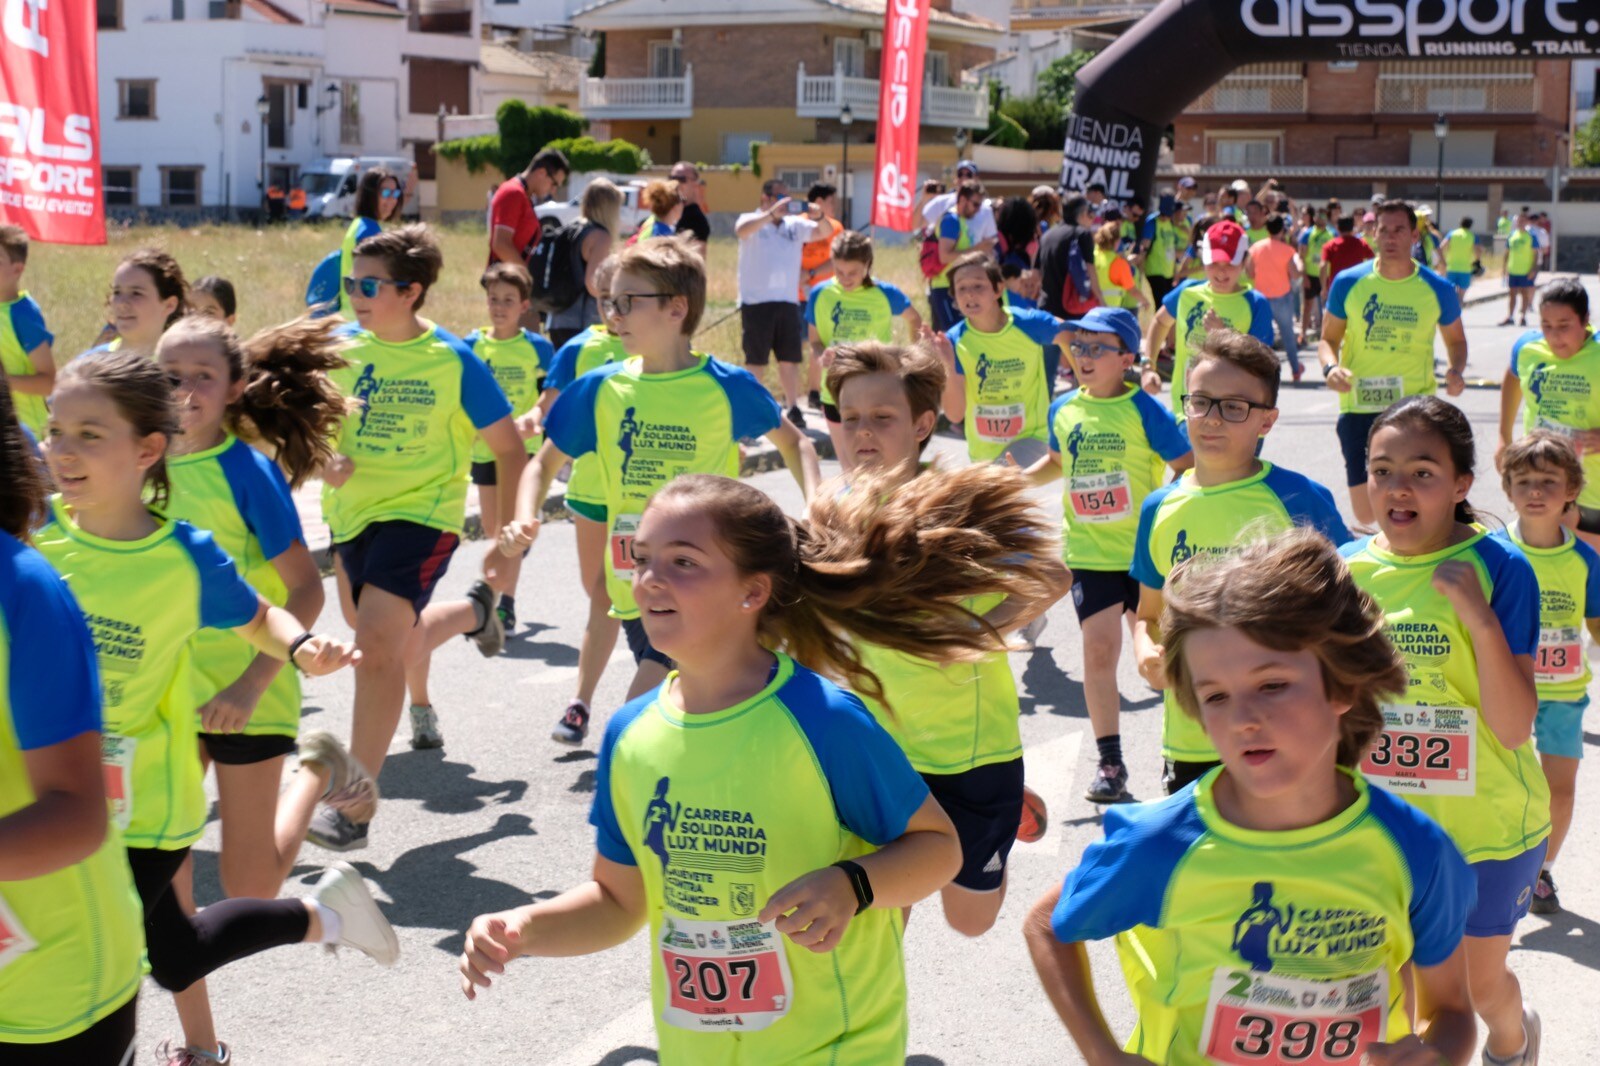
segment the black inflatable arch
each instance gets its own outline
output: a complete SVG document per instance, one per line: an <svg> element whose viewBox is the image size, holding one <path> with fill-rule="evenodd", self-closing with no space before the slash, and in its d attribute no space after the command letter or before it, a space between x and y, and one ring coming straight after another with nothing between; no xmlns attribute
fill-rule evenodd
<svg viewBox="0 0 1600 1066"><path fill-rule="evenodd" d="M1163 131L1189 103L1241 65L1270 61L1344 61L1471 58L1551 58L1600 57L1600 0L1166 0L1081 70L1063 157L1062 186L1073 190L1101 181L1112 199L1149 199Z"/></svg>

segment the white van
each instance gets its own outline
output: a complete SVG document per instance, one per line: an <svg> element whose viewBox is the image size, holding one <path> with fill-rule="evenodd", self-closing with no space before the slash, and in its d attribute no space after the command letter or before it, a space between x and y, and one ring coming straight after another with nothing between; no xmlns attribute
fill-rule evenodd
<svg viewBox="0 0 1600 1066"><path fill-rule="evenodd" d="M313 160L299 171L299 181L307 196L306 218L352 218L358 181L362 173L375 167L386 167L402 177L406 192L402 217L413 220L420 217L419 185L414 161L404 157L363 156L359 157L324 157Z"/></svg>

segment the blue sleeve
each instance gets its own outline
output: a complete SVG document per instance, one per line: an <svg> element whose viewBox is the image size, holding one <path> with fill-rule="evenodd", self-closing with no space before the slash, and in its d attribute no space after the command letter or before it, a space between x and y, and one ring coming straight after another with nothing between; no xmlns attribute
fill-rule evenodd
<svg viewBox="0 0 1600 1066"><path fill-rule="evenodd" d="M11 308L12 327L24 353L30 353L41 345L54 343L54 335L47 329L41 309L33 297L24 297L14 302Z"/></svg>
<svg viewBox="0 0 1600 1066"><path fill-rule="evenodd" d="M579 354L584 345L591 337L590 331L586 330L567 340L555 354L546 381L547 388L563 391L571 385L576 376L576 367Z"/></svg>
<svg viewBox="0 0 1600 1066"><path fill-rule="evenodd" d="M809 743L828 782L839 818L844 827L871 844L882 846L902 836L911 817L929 796L927 784L911 765L897 743L870 714L858 698L806 670L796 669L794 676L777 692L777 698L788 710Z"/></svg>
<svg viewBox="0 0 1600 1066"><path fill-rule="evenodd" d="M732 416L734 440L761 438L775 429L783 422L782 410L770 392L747 370L713 358L707 361L707 370L718 382L728 399Z"/></svg>
<svg viewBox="0 0 1600 1066"><path fill-rule="evenodd" d="M478 329L474 329L462 337L461 340L475 351L475 347L481 336L481 331Z"/></svg>
<svg viewBox="0 0 1600 1066"><path fill-rule="evenodd" d="M1166 311L1169 316L1175 320L1178 318L1179 297L1184 288L1188 288L1188 282L1169 291L1163 298L1161 302L1161 308Z"/></svg>
<svg viewBox="0 0 1600 1066"><path fill-rule="evenodd" d="M941 219L938 234L940 238L958 241L961 233L960 220L954 212L948 212Z"/></svg>
<svg viewBox="0 0 1600 1066"><path fill-rule="evenodd" d="M1149 215L1144 221L1143 227L1141 235L1141 240L1148 240L1153 241L1156 235L1157 225L1157 218L1153 215Z"/></svg>
<svg viewBox="0 0 1600 1066"><path fill-rule="evenodd" d="M1409 869L1412 891L1409 912L1414 940L1412 960L1419 966L1436 966L1449 959L1465 935L1467 917L1476 906L1477 879L1456 846L1442 828L1419 809L1376 786L1369 786L1369 809L1396 843Z"/></svg>
<svg viewBox="0 0 1600 1066"><path fill-rule="evenodd" d="M617 744L626 730L658 697L659 687L637 697L612 716L607 726L597 761L595 787L589 821L596 831L596 851L610 861L629 866L638 865L618 820L612 798L611 770Z"/></svg>
<svg viewBox="0 0 1600 1066"><path fill-rule="evenodd" d="M1270 303L1257 291L1252 289L1246 291L1246 298L1251 308L1251 321L1248 333L1271 347L1274 338L1273 323Z"/></svg>
<svg viewBox="0 0 1600 1066"><path fill-rule="evenodd" d="M1442 326L1452 325L1461 318L1461 307L1458 294L1453 284L1426 266L1421 266L1418 273L1431 288L1438 302L1440 313L1438 324Z"/></svg>
<svg viewBox="0 0 1600 1066"><path fill-rule="evenodd" d="M242 441L236 441L218 460L232 493L236 507L261 546L263 557L269 561L276 558L294 544L305 542L297 508L287 481L281 470L266 456Z"/></svg>
<svg viewBox="0 0 1600 1066"><path fill-rule="evenodd" d="M201 627L227 629L246 625L254 619L261 603L260 595L238 573L233 561L217 544L209 532L195 529L186 522L177 521L172 535L187 551L199 578L201 592L199 608Z"/></svg>
<svg viewBox="0 0 1600 1066"><path fill-rule="evenodd" d="M454 347L462 362L461 399L462 407L475 428L482 429L512 415L512 406L487 365L466 343L439 329L438 337Z"/></svg>
<svg viewBox="0 0 1600 1066"><path fill-rule="evenodd" d="M1348 319L1345 306L1351 289L1359 278L1364 277L1367 271L1359 265L1340 272L1334 277L1328 288L1325 304L1325 312L1341 319Z"/></svg>
<svg viewBox="0 0 1600 1066"><path fill-rule="evenodd" d="M1054 343L1055 337L1067 326L1064 321L1045 311L1021 308L1012 312L1013 323L1038 345L1047 346Z"/></svg>
<svg viewBox="0 0 1600 1066"><path fill-rule="evenodd" d="M1584 617L1587 619L1600 618L1600 554L1583 541L1577 541L1575 547L1586 566L1585 601Z"/></svg>
<svg viewBox="0 0 1600 1066"><path fill-rule="evenodd" d="M964 318L945 333L954 353L954 364L957 375L965 375L960 350L960 341L967 328L967 322Z"/></svg>
<svg viewBox="0 0 1600 1066"><path fill-rule="evenodd" d="M806 326L816 326L816 307L821 293L829 282L823 281L815 284L808 292L803 314L803 321Z"/></svg>
<svg viewBox="0 0 1600 1066"><path fill-rule="evenodd" d="M1309 525L1323 535L1336 547L1352 539L1340 515L1332 492L1324 486L1301 475L1275 465L1263 481L1278 498L1293 522L1298 525Z"/></svg>
<svg viewBox="0 0 1600 1066"><path fill-rule="evenodd" d="M83 615L65 582L40 555L7 534L0 533L0 621L12 668L7 671L7 694L13 729L21 751L43 749L101 728L100 689L93 641Z"/></svg>
<svg viewBox="0 0 1600 1066"><path fill-rule="evenodd" d="M1105 939L1137 926L1159 927L1173 877L1184 856L1206 832L1195 806L1192 789L1156 803L1108 808L1104 812L1105 838L1086 847L1080 864L1067 877L1051 918L1052 929L1059 942L1074 943Z"/></svg>
<svg viewBox="0 0 1600 1066"><path fill-rule="evenodd" d="M1164 576L1157 570L1150 548L1154 523L1162 504L1178 482L1174 481L1160 487L1149 494L1142 503L1134 547L1134 553L1129 572L1141 585L1157 590L1164 588Z"/></svg>
<svg viewBox="0 0 1600 1066"><path fill-rule="evenodd" d="M1522 334L1515 342L1511 352L1510 369L1513 375L1520 376L1519 363L1520 352L1528 343L1542 339L1542 331L1538 329L1530 329Z"/></svg>
<svg viewBox="0 0 1600 1066"><path fill-rule="evenodd" d="M308 307L331 304L337 305L342 281L340 274L342 255L341 250L337 249L328 254L315 266L306 290L305 301ZM332 314L337 306L324 310L324 314Z"/></svg>
<svg viewBox="0 0 1600 1066"><path fill-rule="evenodd" d="M1152 396L1141 389L1134 393L1134 404L1138 411L1148 440L1153 448L1161 458L1170 462L1190 452L1192 447L1188 438L1185 424L1179 423L1171 412Z"/></svg>
<svg viewBox="0 0 1600 1066"><path fill-rule="evenodd" d="M1059 413L1066 403L1077 395L1077 389L1073 389L1057 398L1050 405L1047 418L1048 438L1048 444L1051 451L1058 454L1062 451L1056 428L1056 422Z"/></svg>
<svg viewBox="0 0 1600 1066"><path fill-rule="evenodd" d="M891 283L874 279L874 285L880 289L887 298L892 316L898 316L904 314L911 306L911 301L901 288Z"/></svg>
<svg viewBox="0 0 1600 1066"><path fill-rule="evenodd" d="M1491 584L1490 605L1499 620L1512 655L1533 655L1538 647L1540 595L1534 570L1524 554L1516 546L1484 538L1476 544L1477 551L1487 566Z"/></svg>
<svg viewBox="0 0 1600 1066"><path fill-rule="evenodd" d="M546 438L565 454L575 458L595 451L598 445L596 418L595 412L599 390L610 375L623 369L623 365L614 363L597 369L576 379L569 388L564 389L552 407L544 423Z"/></svg>
<svg viewBox="0 0 1600 1066"><path fill-rule="evenodd" d="M535 350L539 369L548 373L553 364L555 352L552 342L544 335L524 328L523 333L525 338Z"/></svg>
<svg viewBox="0 0 1600 1066"><path fill-rule="evenodd" d="M358 227L354 244L358 246L363 241L382 232L382 228L378 220L361 215L358 219Z"/></svg>

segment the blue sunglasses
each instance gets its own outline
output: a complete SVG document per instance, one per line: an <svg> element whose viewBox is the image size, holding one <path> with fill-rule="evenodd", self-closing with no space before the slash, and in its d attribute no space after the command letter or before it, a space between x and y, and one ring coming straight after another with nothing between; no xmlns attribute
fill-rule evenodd
<svg viewBox="0 0 1600 1066"><path fill-rule="evenodd" d="M410 287L413 283L396 281L374 277L358 277L346 276L343 280L343 291L348 297L358 294L366 299L373 299L377 297L383 285L392 285L398 290L403 290Z"/></svg>

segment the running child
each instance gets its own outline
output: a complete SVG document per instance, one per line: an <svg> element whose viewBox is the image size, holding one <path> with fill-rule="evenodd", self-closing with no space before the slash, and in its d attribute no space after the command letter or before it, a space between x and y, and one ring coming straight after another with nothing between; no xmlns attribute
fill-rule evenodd
<svg viewBox="0 0 1600 1066"><path fill-rule="evenodd" d="M426 227L416 223L362 240L344 284L357 318L344 353L350 364L330 375L343 394L356 402L339 429L335 455L323 465L323 508L332 536L341 608L364 655L356 667L351 753L377 780L406 703L406 666L423 652L421 617L461 538L474 433L482 436L497 463L496 484L515 485L527 460L524 443L515 426L511 407L487 366L465 343L417 315L443 267L440 248ZM427 626L469 634L486 657L500 652L505 634L495 609L497 576L473 585L467 601L439 606L427 620ZM370 818L338 801L317 812L307 838L321 847L343 851L366 846ZM497 529L511 518L514 493L505 493L498 515L483 515L485 529Z"/></svg>
<svg viewBox="0 0 1600 1066"><path fill-rule="evenodd" d="M663 238L631 245L617 255L618 267L601 309L631 357L624 363L611 363L581 377L559 396L545 421L546 441L522 477L515 518L501 533L499 551L505 557L521 554L537 537L543 505L555 476L568 459L597 454L606 489L609 539L606 567L612 615L620 619L637 667L629 692L630 699L662 682L671 662L649 639L631 589L635 568L631 548L645 504L668 482L686 473L738 474L740 439L766 437L776 446L809 499L819 481L816 455L810 440L783 419L776 401L750 372L693 350L690 342L705 308L706 268L699 256L680 238ZM551 735L559 743L581 745L589 730L589 709L575 701L569 705Z"/></svg>
<svg viewBox="0 0 1600 1066"><path fill-rule="evenodd" d="M1447 279L1456 290L1459 298L1463 298L1471 284L1475 268L1481 268L1481 254L1472 231L1473 219L1469 216L1463 216L1460 226L1445 237L1439 250L1439 260Z"/></svg>
<svg viewBox="0 0 1600 1066"><path fill-rule="evenodd" d="M993 462L1019 440L1030 439L1043 444L1048 436L1047 415L1056 368L1047 363L1046 346L1064 347L1070 340L1063 321L1043 310L1007 309L1000 300L1004 287L999 265L985 252L965 253L950 266L948 276L952 292L963 319L945 334L923 333L922 340L932 343L944 364L947 376L941 404L949 420L963 423L971 462Z"/></svg>
<svg viewBox="0 0 1600 1066"><path fill-rule="evenodd" d="M600 457L593 453L573 459L567 481L564 503L575 524L580 578L589 602L588 615L580 642L576 693L563 716L588 715L594 694L614 649L622 624L611 613L611 600L607 585L606 559L609 525L607 519L607 492ZM584 374L610 363L622 363L629 357L612 327L612 315L602 313L602 322L586 328L558 349L539 401L540 416L546 419L557 398ZM609 295L617 264L616 256L608 256L594 271L595 292Z"/></svg>
<svg viewBox="0 0 1600 1066"><path fill-rule="evenodd" d="M188 285L180 266L170 254L154 248L141 248L124 258L115 270L107 306L110 327L116 335L90 351L129 351L152 357L162 333L188 312Z"/></svg>
<svg viewBox="0 0 1600 1066"><path fill-rule="evenodd" d="M895 317L903 318L913 339L921 334L922 320L905 293L892 283L871 277L874 252L870 236L846 229L835 236L831 246L832 278L811 287L804 312L813 364L827 369L837 346L871 340L886 344L893 341ZM849 474L852 462L842 444L844 435L834 395L825 377L818 396L830 437L844 473Z"/></svg>
<svg viewBox="0 0 1600 1066"><path fill-rule="evenodd" d="M56 371L52 350L54 336L48 329L40 306L21 286L30 248L29 237L19 225L0 225L0 372L9 385L18 420L37 439L43 435L47 418L46 398L53 387Z"/></svg>
<svg viewBox="0 0 1600 1066"><path fill-rule="evenodd" d="M1126 309L1097 308L1068 325L1074 336L1069 352L1080 386L1055 400L1050 409L1049 453L1026 471L1036 486L1063 479L1063 558L1072 575L1072 599L1082 632L1084 695L1098 750L1098 768L1085 796L1093 804L1131 802L1120 736L1120 696L1117 681L1124 623L1132 633L1141 584L1130 574L1139 514L1145 499L1164 482L1167 465L1179 473L1192 467L1194 459L1185 429L1155 398L1124 380L1127 372L1139 359L1140 332L1137 319Z"/></svg>
<svg viewBox="0 0 1600 1066"><path fill-rule="evenodd" d="M1145 342L1146 360L1141 378L1144 389L1158 395L1161 381L1154 362L1171 332L1174 341L1170 399L1171 411L1180 421L1184 419L1187 368L1194 354L1212 333L1227 328L1255 337L1270 347L1274 335L1270 303L1259 293L1242 285L1249 244L1245 230L1237 223L1226 219L1213 224L1199 241L1199 256L1206 277L1190 279L1166 294L1147 331Z"/></svg>
<svg viewBox="0 0 1600 1066"><path fill-rule="evenodd" d="M1140 673L1153 688L1164 690L1162 745L1164 783L1170 795L1218 765L1218 751L1195 718L1183 713L1163 671L1161 622L1166 579L1177 565L1197 555L1223 553L1252 536L1266 535L1307 524L1336 545L1350 539L1329 490L1301 475L1257 458L1258 442L1271 431L1277 419L1280 369L1276 354L1261 341L1225 328L1208 333L1190 361L1185 400L1186 429L1193 449L1193 468L1144 498L1133 545L1131 576L1141 584L1132 641Z"/></svg>
<svg viewBox="0 0 1600 1066"><path fill-rule="evenodd" d="M150 971L160 986L178 993L229 961L276 946L305 942L349 945L388 966L399 953L394 934L352 867L331 867L310 899L230 899L206 908L193 918L185 916L171 884L208 819L200 762L196 695L186 674L190 639L202 628L229 629L260 651L314 676L330 673L361 657L350 645L308 631L292 613L269 604L244 580L211 536L163 513L171 490L164 457L182 422L168 373L142 353L127 351L88 354L63 367L51 399L47 460L60 493L51 499L46 523L34 537L40 552L66 579L84 612L96 644L106 730L101 755L109 803L143 908ZM330 795L349 785L357 773L340 750L308 749L301 764L319 794ZM227 1054L208 1032L201 1049L217 1059Z"/></svg>
<svg viewBox="0 0 1600 1066"><path fill-rule="evenodd" d="M1392 639L1407 663L1407 689L1384 707L1384 731L1362 761L1362 774L1410 800L1446 828L1469 863L1477 882L1477 901L1466 922L1467 961L1474 1007L1488 1028L1484 1061L1491 1066L1533 1066L1539 1058L1540 1019L1526 1004L1507 960L1513 929L1528 909L1551 831L1550 793L1531 742L1537 707L1534 658L1540 629L1540 595L1533 568L1515 544L1489 536L1466 500L1473 481L1475 451L1472 426L1460 409L1433 396L1413 396L1379 414L1371 429L1368 487L1381 531L1342 548L1355 579L1382 606Z"/></svg>
<svg viewBox="0 0 1600 1066"><path fill-rule="evenodd" d="M1447 834L1432 820L1355 772L1361 753L1384 727L1380 703L1405 687L1404 664L1383 634L1383 615L1323 537L1304 529L1247 545L1225 558L1197 559L1175 573L1162 624L1168 640L1163 670L1186 715L1199 721L1221 754L1221 766L1165 801L1107 811L1105 839L1091 844L1059 893L1046 893L1026 919L1025 938L1044 987L1086 1062L1156 1064L1357 1063L1379 1066L1466 1066L1477 1043L1462 938L1475 891L1472 876ZM1113 937L1138 1017L1120 1050L1101 1012L1084 943Z"/></svg>
<svg viewBox="0 0 1600 1066"><path fill-rule="evenodd" d="M1546 431L1536 431L1505 448L1499 461L1503 487L1518 514L1518 521L1497 537L1509 540L1525 554L1533 568L1540 592L1539 642L1535 658L1535 680L1538 704L1534 727L1535 743L1551 794L1551 834L1529 910L1538 914L1557 914L1561 909L1551 870L1572 822L1577 774L1584 744L1582 720L1589 704L1588 688L1592 675L1583 640L1584 629L1600 641L1600 555L1563 525L1584 486L1585 472L1569 440Z"/></svg>
<svg viewBox="0 0 1600 1066"><path fill-rule="evenodd" d="M1302 286L1301 314L1302 344L1314 345L1321 332L1325 273L1322 249L1335 238L1335 231L1330 227L1326 208L1317 208L1311 217L1312 221L1299 235L1298 242L1305 271ZM1309 214L1313 210L1308 204L1306 210ZM1327 280L1331 282L1331 275L1327 275Z"/></svg>
<svg viewBox="0 0 1600 1066"><path fill-rule="evenodd" d="M101 766L102 720L93 643L81 612L65 583L26 540L46 512L45 483L13 410L9 386L0 379L0 672L0 916L0 1058L10 1066L125 1066L132 1061L144 941L141 917L121 840L110 828Z"/></svg>
<svg viewBox="0 0 1600 1066"><path fill-rule="evenodd" d="M194 282L188 293L189 313L218 320L230 327L236 326L237 312L237 298L234 286L229 279L216 275L207 275Z"/></svg>
<svg viewBox="0 0 1600 1066"><path fill-rule="evenodd" d="M489 328L473 330L463 340L489 369L512 407L514 425L528 456L535 454L543 440L540 395L555 353L549 339L520 325L531 309L532 280L525 266L500 261L489 267L479 282L486 293ZM444 746L428 685L433 651L453 636L478 628L474 612L430 607L421 614L421 651L407 666L407 685L410 695L411 747L420 750ZM493 531L492 517L499 513L496 460L486 442L481 437L472 444L470 478L477 492L485 528ZM495 610L502 633L510 634L516 626L515 594L521 566L520 556L500 562L501 590ZM439 624L438 616L446 609L453 624Z"/></svg>
<svg viewBox="0 0 1600 1066"><path fill-rule="evenodd" d="M984 467L924 476L921 491L882 502L877 487L812 501L809 519L796 523L759 490L732 479L698 474L679 477L652 498L636 535L634 586L652 644L679 665L663 684L612 715L601 750L591 822L598 828L593 879L553 899L475 919L460 962L462 990L471 999L518 956L584 955L620 945L648 923L653 1010L663 1065L696 1064L880 1063L904 1061L907 1030L901 911L949 882L962 861L956 830L904 755L857 699L803 664L881 698L882 686L857 658L852 642L864 640L930 660L970 661L1005 648L1001 635L965 610L968 597L992 591L1026 594L1040 585L1037 563L1052 550L1016 475ZM743 1024L731 1034L730 1012Z"/></svg>
<svg viewBox="0 0 1600 1066"><path fill-rule="evenodd" d="M1016 686L1006 651L995 651L972 663L922 658L863 639L855 644L863 666L880 679L885 698L863 697L868 708L903 750L956 827L962 850L962 869L941 891L942 908L949 926L968 936L978 936L992 927L1006 894L1008 856L1017 837L1024 803L1024 769ZM936 423L945 370L930 350L865 341L834 348L827 383L838 401L842 442L852 469L887 500L900 501L918 493L935 475L920 459ZM1020 631L1066 593L1072 575L1054 558L1037 560L1038 587L1008 596L996 590L967 598L963 605L1002 635Z"/></svg>

